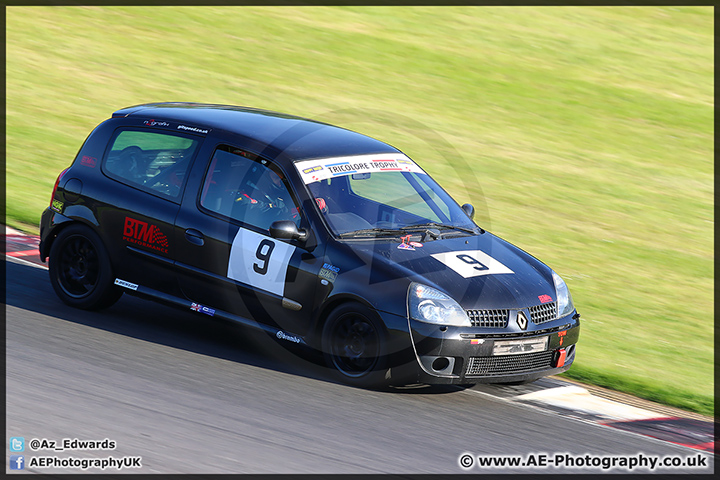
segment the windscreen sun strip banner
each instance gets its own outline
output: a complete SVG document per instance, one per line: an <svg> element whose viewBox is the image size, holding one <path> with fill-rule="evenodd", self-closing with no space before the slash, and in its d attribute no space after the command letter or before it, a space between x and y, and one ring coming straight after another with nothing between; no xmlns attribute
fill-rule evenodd
<svg viewBox="0 0 720 480"><path fill-rule="evenodd" d="M422 169L409 158L401 153L392 153L390 154L380 154L338 157L309 160L294 163L304 183L307 184L330 178L360 173L368 173L394 171L424 173Z"/></svg>

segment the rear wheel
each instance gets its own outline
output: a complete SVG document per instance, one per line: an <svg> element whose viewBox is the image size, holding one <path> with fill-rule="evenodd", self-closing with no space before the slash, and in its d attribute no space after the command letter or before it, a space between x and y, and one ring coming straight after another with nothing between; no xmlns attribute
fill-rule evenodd
<svg viewBox="0 0 720 480"><path fill-rule="evenodd" d="M52 286L59 298L65 303L73 307L90 310L99 309L111 306L119 299L123 292L120 288L113 285L113 278L111 265L107 251L98 235L87 227L83 225L73 225L63 229L51 246L49 258L49 273Z"/></svg>
<svg viewBox="0 0 720 480"><path fill-rule="evenodd" d="M353 385L365 387L381 387L387 384L385 374L387 369L386 346L386 334L379 321L373 311L360 303L353 302L341 305L331 312L324 326L322 336L323 352L327 364L335 370L336 374L343 382Z"/></svg>

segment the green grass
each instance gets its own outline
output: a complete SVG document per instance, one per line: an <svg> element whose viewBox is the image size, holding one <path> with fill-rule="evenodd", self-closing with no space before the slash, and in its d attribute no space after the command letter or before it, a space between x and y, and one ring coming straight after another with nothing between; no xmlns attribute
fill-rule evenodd
<svg viewBox="0 0 720 480"><path fill-rule="evenodd" d="M7 7L7 214L10 225L37 225L58 171L68 165L91 129L118 108L148 101L195 101L246 105L316 118L357 130L398 146L432 173L460 203L474 202L479 223L546 262L566 279L584 321L576 362L569 376L713 415L713 125L714 113L713 10L709 7L481 7L463 8L351 7Z"/></svg>

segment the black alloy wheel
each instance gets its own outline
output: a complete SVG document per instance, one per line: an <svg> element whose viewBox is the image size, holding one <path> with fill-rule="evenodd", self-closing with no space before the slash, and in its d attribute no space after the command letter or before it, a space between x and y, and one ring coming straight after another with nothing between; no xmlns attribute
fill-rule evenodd
<svg viewBox="0 0 720 480"><path fill-rule="evenodd" d="M107 252L99 237L92 230L82 225L72 225L62 230L52 245L49 257L49 270L52 286L62 301L71 306L84 309L98 309L107 307L115 303L123 293L121 289L113 284L113 276L111 270L111 265Z"/></svg>
<svg viewBox="0 0 720 480"><path fill-rule="evenodd" d="M344 382L354 385L367 387L372 386L380 386L384 384L385 367L387 363L385 349L386 335L372 311L364 305L354 302L341 305L331 312L323 329L323 351L327 362L339 375Z"/></svg>

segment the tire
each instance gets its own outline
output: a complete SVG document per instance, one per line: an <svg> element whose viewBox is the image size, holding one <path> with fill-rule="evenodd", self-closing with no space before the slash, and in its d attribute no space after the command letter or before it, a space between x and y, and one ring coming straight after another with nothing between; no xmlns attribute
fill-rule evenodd
<svg viewBox="0 0 720 480"><path fill-rule="evenodd" d="M114 304L122 295L122 290L113 284L114 277L108 253L99 236L89 228L83 225L76 224L63 229L52 244L49 257L49 273L52 286L59 298L68 305L85 310L96 310L108 307Z"/></svg>
<svg viewBox="0 0 720 480"><path fill-rule="evenodd" d="M354 386L379 388L386 387L388 381L385 377L387 366L387 354L386 350L387 340L385 330L375 314L371 309L357 302L351 302L339 306L332 311L325 322L322 333L322 350L327 365L333 370L336 377L343 382Z"/></svg>

